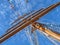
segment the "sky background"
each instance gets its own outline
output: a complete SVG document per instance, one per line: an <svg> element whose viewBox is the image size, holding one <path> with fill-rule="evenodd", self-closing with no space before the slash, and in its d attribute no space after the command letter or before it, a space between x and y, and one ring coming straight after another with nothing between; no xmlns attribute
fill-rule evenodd
<svg viewBox="0 0 60 45"><path fill-rule="evenodd" d="M49 6L58 2L60 2L60 0L27 0L29 1L25 0L8 0L10 1L6 0L0 0L0 36L2 36L5 32L6 34L7 29L12 26L11 23L15 21L13 20L16 20L19 16L23 16L23 15L32 11L38 10L42 8L47 8ZM30 34L29 32L31 29L31 27L29 26L25 28L24 29L13 36L4 42L0 44L1 45L35 45L35 44L34 40L31 39L34 39L34 34ZM49 27L48 23L49 24L59 25L60 27L60 6L57 7L44 16L42 17L38 20L37 21L44 24L48 25L48 27ZM50 38L51 37L46 37L45 35L38 31L35 31L36 35L36 43L39 45L56 45L54 44L59 45L60 43L54 39ZM56 31L60 33L59 29L56 29L55 25L54 27L54 31ZM12 4L14 8L11 7Z"/></svg>

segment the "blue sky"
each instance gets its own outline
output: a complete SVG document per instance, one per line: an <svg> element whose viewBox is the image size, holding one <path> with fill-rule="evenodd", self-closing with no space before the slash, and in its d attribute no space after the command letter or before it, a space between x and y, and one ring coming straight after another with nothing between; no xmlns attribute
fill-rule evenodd
<svg viewBox="0 0 60 45"><path fill-rule="evenodd" d="M10 0L9 2L8 0L0 0L0 36L2 36L7 31L7 29L12 26L11 24L14 20L16 20L17 18L20 15L20 16L23 16L25 14L29 12L34 11L34 10L37 10L42 8L45 8L51 5L57 3L57 2L60 2L60 0L28 0L28 2L26 2L26 0ZM29 29L30 27L27 27L27 29L24 29L22 31L19 32L1 44L0 45L34 45L34 42L32 41L32 39L31 39L32 38L31 35L29 33L30 37L27 35L25 30L31 30ZM57 24L60 25L60 6L57 7L48 13L49 13L39 19L38 22L45 23L46 24L46 23L50 23L50 24ZM47 37L43 35L41 32L36 31L36 34L37 34L37 40L38 40L39 45L55 45L49 39L47 39ZM11 8L11 4L14 6L14 9ZM55 41L58 45L60 44L59 42ZM28 31L29 32L29 31ZM31 37L31 38L30 37Z"/></svg>

